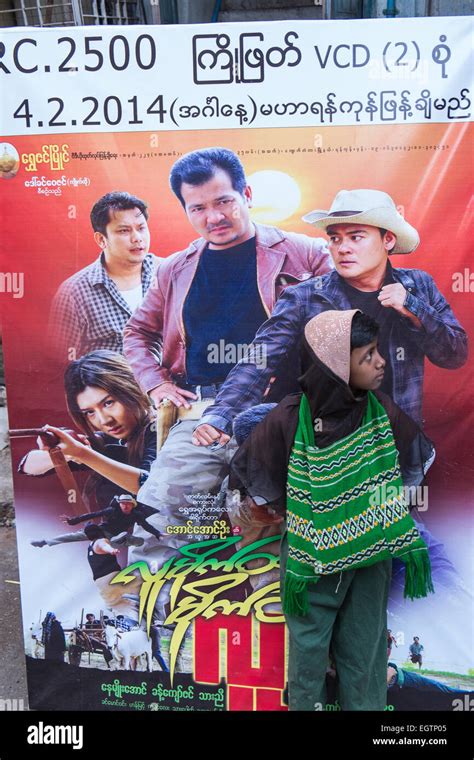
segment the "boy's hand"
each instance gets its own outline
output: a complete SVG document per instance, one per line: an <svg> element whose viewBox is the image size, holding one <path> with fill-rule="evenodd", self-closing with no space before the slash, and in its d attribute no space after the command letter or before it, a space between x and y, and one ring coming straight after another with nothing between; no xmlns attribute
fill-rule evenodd
<svg viewBox="0 0 474 760"><path fill-rule="evenodd" d="M404 306L405 300L407 295L407 291L401 283L393 283L382 287L378 296L378 299L383 307L392 308L404 316L410 319L417 327L421 327L421 324L417 317Z"/></svg>
<svg viewBox="0 0 474 760"><path fill-rule="evenodd" d="M232 516L232 521L244 529L249 529L257 527L265 527L269 525L279 524L283 521L283 517L277 513L274 509L266 505L257 505L251 497L247 495L240 503L238 509Z"/></svg>
<svg viewBox="0 0 474 760"><path fill-rule="evenodd" d="M284 518L273 509L264 505L259 506L253 503L252 510L252 518L253 524L262 525L262 526L282 523Z"/></svg>

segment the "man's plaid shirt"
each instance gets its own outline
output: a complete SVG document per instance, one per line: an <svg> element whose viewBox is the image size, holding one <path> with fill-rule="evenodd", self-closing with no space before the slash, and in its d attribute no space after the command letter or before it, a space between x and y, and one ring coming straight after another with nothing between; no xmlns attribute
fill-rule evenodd
<svg viewBox="0 0 474 760"><path fill-rule="evenodd" d="M54 298L50 313L48 329L49 340L56 354L63 360L79 357L97 349L108 349L122 354L123 348L123 330L132 313L130 307L121 295L116 285L107 273L104 262L104 255L102 252L97 260L70 277L61 284ZM145 257L142 266L142 295L144 296L152 282L160 259L149 252Z"/></svg>

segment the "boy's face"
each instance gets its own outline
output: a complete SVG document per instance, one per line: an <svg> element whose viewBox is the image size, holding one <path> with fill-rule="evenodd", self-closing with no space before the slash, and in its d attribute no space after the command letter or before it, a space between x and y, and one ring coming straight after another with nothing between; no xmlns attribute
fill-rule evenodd
<svg viewBox="0 0 474 760"><path fill-rule="evenodd" d="M350 375L349 384L353 389L364 390L375 390L379 388L383 380L384 374L385 361L378 351L377 344L377 338L367 345L359 348L355 348L351 351L350 362Z"/></svg>

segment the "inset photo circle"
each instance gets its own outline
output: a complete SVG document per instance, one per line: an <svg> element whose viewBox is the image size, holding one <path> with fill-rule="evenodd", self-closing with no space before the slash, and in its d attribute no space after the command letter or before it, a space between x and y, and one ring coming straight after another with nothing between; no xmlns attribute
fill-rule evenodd
<svg viewBox="0 0 474 760"><path fill-rule="evenodd" d="M4 142L0 144L0 175L2 179L11 179L15 177L18 171L20 163L20 158L17 150L11 143Z"/></svg>

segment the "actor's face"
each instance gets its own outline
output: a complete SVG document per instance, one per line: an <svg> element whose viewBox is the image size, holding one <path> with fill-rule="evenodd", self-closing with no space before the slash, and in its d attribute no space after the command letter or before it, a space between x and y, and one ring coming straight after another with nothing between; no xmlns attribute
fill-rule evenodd
<svg viewBox="0 0 474 760"><path fill-rule="evenodd" d="M379 388L383 380L384 374L385 361L378 351L377 344L377 339L369 344L360 348L356 348L351 351L350 364L350 378L349 383L352 388L359 390L375 390Z"/></svg>
<svg viewBox="0 0 474 760"><path fill-rule="evenodd" d="M133 511L135 504L133 501L124 501L120 502L120 508L123 514L129 514Z"/></svg>
<svg viewBox="0 0 474 760"><path fill-rule="evenodd" d="M379 228L366 225L344 223L330 226L326 229L329 236L329 247L336 269L340 276L348 280L369 275L378 270L386 264L388 253L395 244L397 237L388 231L383 238Z"/></svg>
<svg viewBox="0 0 474 760"><path fill-rule="evenodd" d="M135 418L127 407L102 388L87 386L77 397L77 403L81 411L85 418L94 429L105 433L117 439L125 439L130 435L136 424Z"/></svg>
<svg viewBox="0 0 474 760"><path fill-rule="evenodd" d="M110 220L106 227L106 234L95 232L95 240L104 251L110 262L123 265L141 263L149 250L150 242L150 234L146 219L138 208L110 212Z"/></svg>
<svg viewBox="0 0 474 760"><path fill-rule="evenodd" d="M209 242L209 249L225 249L241 243L251 238L254 233L253 226L250 220L249 213L251 198L251 189L247 186L242 195L233 189L230 176L224 170L217 170L214 176L209 181L197 186L183 183L181 187L181 192L185 205L185 210L189 220L198 234Z"/></svg>

